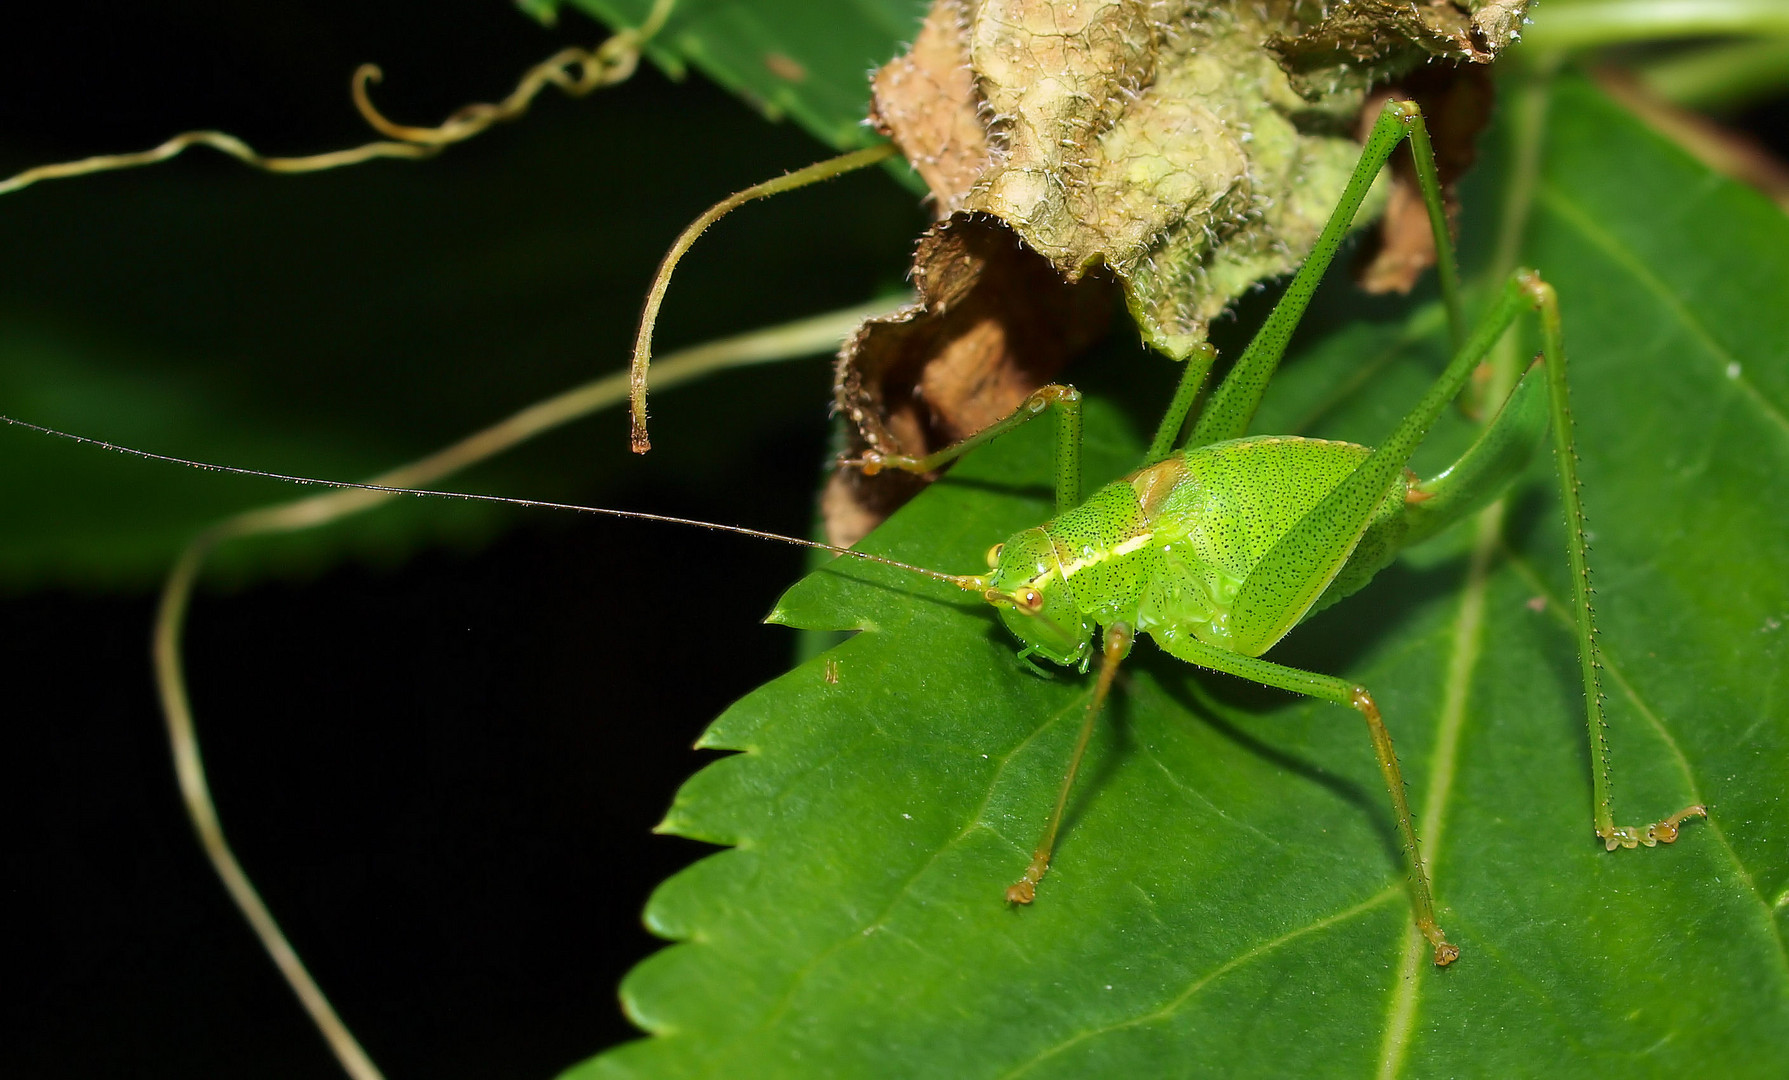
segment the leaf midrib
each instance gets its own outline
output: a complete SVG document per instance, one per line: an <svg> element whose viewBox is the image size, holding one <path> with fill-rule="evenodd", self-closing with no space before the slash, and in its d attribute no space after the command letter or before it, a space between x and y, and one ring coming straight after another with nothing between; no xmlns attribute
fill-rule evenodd
<svg viewBox="0 0 1789 1080"><path fill-rule="evenodd" d="M1448 658L1442 706L1426 795L1419 823L1419 837L1425 837L1431 892L1437 892L1440 886L1434 870L1443 846L1445 815L1458 765L1458 753L1473 675L1482 654L1484 616L1491 561L1500 543L1504 506L1502 499L1479 513L1472 552L1453 629L1453 647ZM1425 956L1425 941L1413 924L1406 927L1402 957L1388 1009L1377 1077L1390 1080L1401 1072L1415 1024Z"/></svg>

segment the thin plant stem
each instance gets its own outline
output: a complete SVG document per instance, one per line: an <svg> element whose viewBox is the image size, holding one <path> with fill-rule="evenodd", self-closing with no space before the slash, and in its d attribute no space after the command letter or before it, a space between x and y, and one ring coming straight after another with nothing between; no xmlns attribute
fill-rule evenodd
<svg viewBox="0 0 1789 1080"><path fill-rule="evenodd" d="M205 853L235 903L347 1073L353 1080L380 1080L381 1073L343 1023L266 906L226 840L206 777L184 674L183 635L193 593L207 557L223 543L259 534L296 532L337 521L386 502L397 492L346 488L237 514L205 530L180 553L163 587L154 624L152 647L155 677L183 803ZM629 373L618 371L532 405L441 450L372 478L371 483L388 488L415 487L454 473L579 418L628 400ZM838 311L686 349L667 357L654 371L654 383L662 390L726 369L785 360L830 350L866 318L898 307L885 301Z"/></svg>
<svg viewBox="0 0 1789 1080"><path fill-rule="evenodd" d="M138 152L98 155L76 160L32 167L0 181L0 195L7 195L46 180L64 179L147 166L167 161L195 146L207 146L259 170L282 174L308 173L350 166L378 159L421 159L431 157L448 145L474 137L495 124L519 118L543 89L552 84L571 97L581 97L593 90L624 81L636 71L641 47L663 24L675 0L658 0L642 26L619 31L593 49L567 48L528 69L510 95L497 104L477 103L460 108L438 127L424 128L394 124L377 111L367 94L367 86L383 79L378 66L364 63L351 77L351 97L366 123L389 138L339 150L304 156L265 156L234 135L214 130L189 131L172 137L155 147Z"/></svg>
<svg viewBox="0 0 1789 1080"><path fill-rule="evenodd" d="M1697 36L1789 34L1789 7L1780 0L1586 0L1576 3L1549 3L1541 5L1532 25L1523 29L1522 42L1525 49L1569 51L1622 43Z"/></svg>
<svg viewBox="0 0 1789 1080"><path fill-rule="evenodd" d="M1679 107L1698 109L1733 109L1781 92L1789 82L1789 31L1781 36L1720 43L1637 65L1635 72L1641 84L1657 96Z"/></svg>

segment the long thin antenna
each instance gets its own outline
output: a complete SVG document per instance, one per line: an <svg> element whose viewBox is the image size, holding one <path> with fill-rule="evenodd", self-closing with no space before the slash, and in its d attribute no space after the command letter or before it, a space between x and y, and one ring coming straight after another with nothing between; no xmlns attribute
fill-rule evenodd
<svg viewBox="0 0 1789 1080"><path fill-rule="evenodd" d="M980 592L987 587L981 576L953 575L849 548L762 530L660 514L506 496L431 489L398 487L368 483L325 479L205 462L138 449L56 429L1 414L0 422L66 440L133 457L207 471L263 478L301 485L452 499L574 512L634 520L666 523L784 543L886 565L942 581L967 591Z"/></svg>

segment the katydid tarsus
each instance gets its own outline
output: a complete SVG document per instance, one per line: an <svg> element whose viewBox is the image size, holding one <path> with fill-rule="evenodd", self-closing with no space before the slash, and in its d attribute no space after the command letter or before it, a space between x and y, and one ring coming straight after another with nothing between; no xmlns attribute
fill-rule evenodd
<svg viewBox="0 0 1789 1080"><path fill-rule="evenodd" d="M1410 102L1391 102L1381 113L1344 194L1311 254L1255 338L1195 417L1193 411L1216 356L1209 350L1193 354L1139 469L1081 500L1079 394L1065 385L1038 389L1012 416L964 442L924 458L876 457L847 463L850 467L928 472L1045 411L1057 417L1055 517L993 546L987 574L959 575L758 531L630 512L449 492L416 492L690 524L825 549L898 567L981 595L1019 640L1023 655L1086 670L1098 652L1100 664L1074 749L1030 862L1005 892L1010 903L1030 903L1043 879L1083 753L1122 663L1139 634L1193 665L1352 708L1366 723L1407 857L1415 922L1441 965L1459 955L1435 921L1427 877L1390 734L1368 689L1346 679L1287 667L1261 657L1303 619L1361 588L1400 551L1495 500L1550 429L1567 526L1575 623L1591 748L1595 834L1609 850L1672 842L1683 819L1706 813L1694 805L1647 826L1618 826L1612 815L1582 514L1579 507L1559 308L1552 289L1534 271L1520 270L1504 282L1489 311L1469 334L1462 327L1452 252L1421 114ZM1458 346L1446 370L1378 448L1288 436L1243 436L1294 330L1376 175L1403 140L1410 139L1439 254L1441 287ZM1543 352L1472 447L1454 465L1423 481L1404 467L1432 423L1524 308L1539 314Z"/></svg>

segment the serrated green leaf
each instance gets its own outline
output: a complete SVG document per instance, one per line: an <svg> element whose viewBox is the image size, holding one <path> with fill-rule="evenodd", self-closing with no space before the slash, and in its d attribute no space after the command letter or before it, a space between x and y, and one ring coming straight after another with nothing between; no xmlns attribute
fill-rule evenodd
<svg viewBox="0 0 1789 1080"><path fill-rule="evenodd" d="M1466 589L1468 535L1436 538L1280 645L1275 659L1357 679L1375 692L1397 739L1415 806L1439 811L1426 841L1443 925L1464 954L1450 970L1408 966L1408 907L1390 815L1364 734L1350 713L1207 676L1141 646L1094 741L1051 872L1030 909L1009 909L1001 891L1025 867L1071 744L1089 681L1033 673L983 607L939 584L875 567L834 565L790 590L776 616L796 626L860 629L850 641L748 696L713 725L704 745L740 751L692 778L665 820L667 830L733 846L666 882L646 912L653 930L679 942L637 967L622 989L631 1016L653 1035L573 1069L572 1077L755 1076L1776 1075L1789 1057L1789 791L1789 681L1784 624L1789 622L1789 314L1769 299L1789 295L1789 221L1754 194L1707 174L1581 82L1558 90L1526 256L1557 286L1564 305L1607 673L1618 819L1648 821L1697 799L1713 808L1672 847L1608 854L1591 837L1587 742L1564 596L1563 530L1542 463L1514 492L1504 538L1478 591ZM979 567L986 546L1047 513L1048 433L1033 425L975 456L890 521L869 543L897 558L959 572ZM1431 349L1410 345L1409 325L1356 326L1314 345L1276 389L1261 425L1305 417L1319 433L1371 440L1385 431L1435 369ZM1095 407L1088 426L1094 479L1134 462L1137 444L1123 420ZM1338 392L1338 375L1369 374Z"/></svg>

